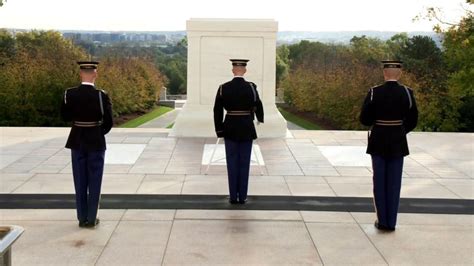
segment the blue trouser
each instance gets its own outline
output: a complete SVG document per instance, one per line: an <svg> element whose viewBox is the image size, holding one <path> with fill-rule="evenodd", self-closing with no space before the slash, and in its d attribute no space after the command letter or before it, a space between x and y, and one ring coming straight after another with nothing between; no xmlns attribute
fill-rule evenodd
<svg viewBox="0 0 474 266"><path fill-rule="evenodd" d="M372 155L373 179L373 185L374 201L379 225L380 225L394 229L396 225L399 203L401 186L403 163L403 157L386 158L378 155Z"/></svg>
<svg viewBox="0 0 474 266"><path fill-rule="evenodd" d="M91 223L95 222L97 215L98 207L99 203L104 164L105 151L85 151L72 149L71 151L74 182L76 197L76 204L78 221L83 222L87 221Z"/></svg>
<svg viewBox="0 0 474 266"><path fill-rule="evenodd" d="M231 140L229 139L225 139L225 143L226 157L228 177L230 200L234 200L245 201L247 197L249 175L251 154L252 148L252 140L238 141Z"/></svg>

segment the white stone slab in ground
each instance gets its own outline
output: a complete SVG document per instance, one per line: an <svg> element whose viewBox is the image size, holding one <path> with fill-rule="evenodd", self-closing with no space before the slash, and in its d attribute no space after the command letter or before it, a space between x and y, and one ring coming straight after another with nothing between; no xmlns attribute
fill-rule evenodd
<svg viewBox="0 0 474 266"><path fill-rule="evenodd" d="M358 166L371 167L371 161L370 157L366 152L366 146L317 146L317 147L333 166Z"/></svg>
<svg viewBox="0 0 474 266"><path fill-rule="evenodd" d="M2 169L6 167L16 161L20 159L25 156L22 154L11 154L6 155L2 154L0 157L0 169Z"/></svg>
<svg viewBox="0 0 474 266"><path fill-rule="evenodd" d="M105 156L105 164L134 164L145 148L147 144L108 144Z"/></svg>
<svg viewBox="0 0 474 266"><path fill-rule="evenodd" d="M217 149L215 144L205 144L202 157L202 165L208 165L211 160L211 156L213 157L211 165L226 165L225 146L224 144L217 144ZM254 144L251 156L251 165L258 165L258 163L261 165L265 165L261 151L259 145ZM212 155L214 148L215 150L214 157Z"/></svg>

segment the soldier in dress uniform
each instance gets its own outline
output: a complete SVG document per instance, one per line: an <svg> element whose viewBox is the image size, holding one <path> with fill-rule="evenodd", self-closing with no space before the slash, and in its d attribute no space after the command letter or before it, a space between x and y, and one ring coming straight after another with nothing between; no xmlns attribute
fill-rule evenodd
<svg viewBox="0 0 474 266"><path fill-rule="evenodd" d="M377 229L387 231L394 231L396 226L397 215L399 203L403 164L403 160L409 153L406 135L416 127L418 118L418 112L414 95L413 90L398 82L401 75L402 62L395 60L382 61L383 65L383 71L385 82L370 89L364 101L360 117L361 123L372 128L369 133L368 142L367 153L371 155L373 172L373 183L374 201L377 218L374 225Z"/></svg>
<svg viewBox="0 0 474 266"><path fill-rule="evenodd" d="M111 129L113 124L112 115L112 106L109 98L105 91L98 89L94 83L97 76L97 69L99 62L93 61L79 61L78 64L80 68L80 74L82 82L80 86L70 88L65 91L61 109L62 118L66 121L72 121L72 127L65 147L71 149L72 166L76 198L77 217L79 221L79 227L95 227L99 222L97 216L102 180L106 143L104 135L108 133Z"/></svg>
<svg viewBox="0 0 474 266"><path fill-rule="evenodd" d="M217 93L213 110L214 114L214 121L216 134L218 138L224 137L225 143L226 157L230 197L229 202L232 204L245 204L247 199L248 183L252 145L253 140L257 138L256 130L253 122L256 115L259 124L264 122L264 115L262 103L259 97L256 85L252 82L246 81L243 76L246 72L247 59L230 59L234 76L232 80L219 86ZM224 120L224 109L227 111Z"/></svg>

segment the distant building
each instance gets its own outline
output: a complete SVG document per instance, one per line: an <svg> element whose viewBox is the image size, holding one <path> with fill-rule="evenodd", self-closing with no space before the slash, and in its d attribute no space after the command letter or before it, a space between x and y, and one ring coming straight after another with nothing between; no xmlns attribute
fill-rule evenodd
<svg viewBox="0 0 474 266"><path fill-rule="evenodd" d="M184 32L137 32L81 32L67 31L62 34L64 38L70 39L76 42L93 42L97 44L106 45L122 42L128 42L132 43L147 47L155 45L161 46L169 44L174 44L180 41L184 38L185 34Z"/></svg>

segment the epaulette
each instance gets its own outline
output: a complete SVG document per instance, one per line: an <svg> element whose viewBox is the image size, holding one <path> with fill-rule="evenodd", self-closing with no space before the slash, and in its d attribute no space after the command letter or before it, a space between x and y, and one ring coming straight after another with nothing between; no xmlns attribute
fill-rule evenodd
<svg viewBox="0 0 474 266"><path fill-rule="evenodd" d="M414 90L409 87L405 85L400 83L400 85L404 87L410 91L412 91Z"/></svg>
<svg viewBox="0 0 474 266"><path fill-rule="evenodd" d="M373 98L373 89L374 89L381 86L381 84L377 84L379 85L376 85L372 87L369 89L370 93L370 99L372 102Z"/></svg>
<svg viewBox="0 0 474 266"><path fill-rule="evenodd" d="M384 84L378 84L372 87L370 88L373 89L383 86L382 85Z"/></svg>
<svg viewBox="0 0 474 266"><path fill-rule="evenodd" d="M411 109L413 104L412 95L411 97L410 91L412 91L412 89L402 84L400 85L403 86L407 95L409 102L409 109Z"/></svg>
<svg viewBox="0 0 474 266"><path fill-rule="evenodd" d="M221 84L219 87L219 95L222 96L222 88L224 84Z"/></svg>
<svg viewBox="0 0 474 266"><path fill-rule="evenodd" d="M252 82L248 82L248 83L250 86L252 90L254 101L255 102L257 101L256 92L255 86L256 88L256 86L257 85Z"/></svg>
<svg viewBox="0 0 474 266"><path fill-rule="evenodd" d="M65 93L70 90L72 89L76 89L78 87L69 87L71 88L67 88L65 91Z"/></svg>
<svg viewBox="0 0 474 266"><path fill-rule="evenodd" d="M75 88L77 87L69 87L71 88L67 88L64 93L64 103L67 104L67 91L71 89Z"/></svg>
<svg viewBox="0 0 474 266"><path fill-rule="evenodd" d="M96 90L100 91L107 95L107 92L106 91L102 89L96 88Z"/></svg>

